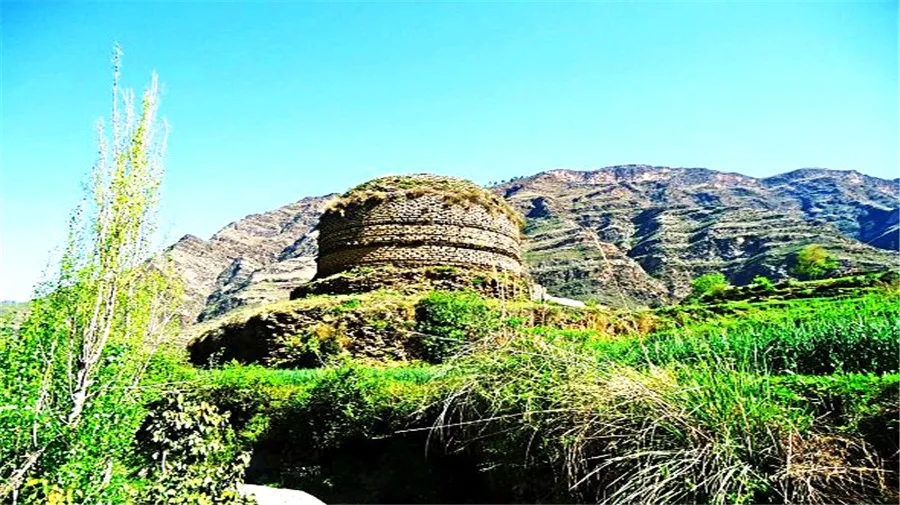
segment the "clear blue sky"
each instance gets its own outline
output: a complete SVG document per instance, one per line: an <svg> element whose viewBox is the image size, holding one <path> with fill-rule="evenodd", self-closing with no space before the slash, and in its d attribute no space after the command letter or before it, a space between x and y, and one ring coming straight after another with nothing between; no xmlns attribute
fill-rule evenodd
<svg viewBox="0 0 900 505"><path fill-rule="evenodd" d="M154 68L165 86L161 112L172 124L160 224L171 242L187 232L206 238L228 222L309 196L340 191L379 174L424 171L451 174L484 183L554 168L586 169L629 163L706 167L762 177L805 166L853 169L889 179L898 176L898 2L597 2L569 3L450 2L345 3L1 3L0 101L0 299L26 299L53 249L63 241L68 212L81 196L79 184L95 158L94 121L108 116L111 46L118 39L124 51L124 84L141 89Z"/></svg>

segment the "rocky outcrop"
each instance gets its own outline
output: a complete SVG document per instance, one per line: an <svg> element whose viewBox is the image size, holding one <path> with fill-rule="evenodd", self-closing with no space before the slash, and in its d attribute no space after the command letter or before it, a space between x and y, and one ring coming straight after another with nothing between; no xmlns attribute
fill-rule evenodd
<svg viewBox="0 0 900 505"><path fill-rule="evenodd" d="M249 275L224 283L207 297L206 303L197 320L202 321L220 315L240 306L261 304L288 298L292 290L308 282L316 273L315 258L306 256L285 259L254 269L245 268L250 271ZM232 262L243 264L241 258Z"/></svg>
<svg viewBox="0 0 900 505"><path fill-rule="evenodd" d="M893 237L893 241L878 241L892 230L896 233L898 212L900 205L900 187L897 182L869 176L853 171L841 171L821 169L801 169L765 179L761 181L777 199L784 199L789 205L793 201L807 220L823 220L833 225L844 235L881 248L898 250L897 237Z"/></svg>
<svg viewBox="0 0 900 505"><path fill-rule="evenodd" d="M167 249L176 269L184 282L186 299L185 322L212 317L247 303L261 303L286 298L292 289L313 276L316 248L314 228L322 211L333 195L321 197L310 197L269 212L251 215L228 225L206 241L191 235L186 236Z"/></svg>

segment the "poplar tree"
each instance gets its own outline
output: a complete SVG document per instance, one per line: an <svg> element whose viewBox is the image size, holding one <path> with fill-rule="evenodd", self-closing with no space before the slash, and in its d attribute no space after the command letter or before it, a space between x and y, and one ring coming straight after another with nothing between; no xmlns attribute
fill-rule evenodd
<svg viewBox="0 0 900 505"><path fill-rule="evenodd" d="M113 503L123 501L127 490L127 453L144 414L137 388L153 353L176 323L180 286L167 274L166 261L149 261L168 130L166 122L158 120L159 90L155 72L137 104L133 90L119 88L121 52L116 44L113 57L112 108L109 126L98 121L98 157L85 188L85 198L71 216L67 241L55 276L37 287L29 315L15 337L0 341L0 502L16 501Z"/></svg>

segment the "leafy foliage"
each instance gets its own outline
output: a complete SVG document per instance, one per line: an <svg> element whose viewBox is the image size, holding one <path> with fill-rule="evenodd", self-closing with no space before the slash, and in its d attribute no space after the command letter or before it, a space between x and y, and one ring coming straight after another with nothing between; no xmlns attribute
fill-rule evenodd
<svg viewBox="0 0 900 505"><path fill-rule="evenodd" d="M702 275L691 282L692 292L692 296L699 297L706 295L713 295L727 288L729 285L725 276L721 273L712 273Z"/></svg>
<svg viewBox="0 0 900 505"><path fill-rule="evenodd" d="M0 340L0 500L16 495L24 502L52 500L68 495L79 502L120 502L126 498L128 469L124 461L143 413L137 388L151 355L174 322L175 302L180 297L179 286L168 277L164 260L148 266L149 244L162 168L166 132L157 126L158 89L155 75L142 97L140 113L135 114L133 93L118 89L120 51L116 48L113 89L114 95L111 140L99 124L100 157L93 170L84 203L73 213L68 242L55 277L38 287L28 315L15 337Z"/></svg>
<svg viewBox="0 0 900 505"><path fill-rule="evenodd" d="M811 244L806 246L797 253L792 269L792 273L800 278L809 279L818 279L829 275L837 270L839 266L837 259L818 244Z"/></svg>
<svg viewBox="0 0 900 505"><path fill-rule="evenodd" d="M416 330L422 334L423 354L425 360L434 363L440 363L461 350L464 344L485 337L498 327L499 319L497 314L482 297L470 292L435 291L423 298L419 303L416 310Z"/></svg>
<svg viewBox="0 0 900 505"><path fill-rule="evenodd" d="M752 284L761 288L765 291L773 291L775 288L775 284L771 280L764 276L757 276L752 279Z"/></svg>
<svg viewBox="0 0 900 505"><path fill-rule="evenodd" d="M237 491L237 485L241 483L250 458L248 453L235 454L233 433L227 422L228 415L219 413L213 406L205 402L193 403L180 394L163 399L151 406L151 411L137 435L137 454L146 458L144 477L150 481L141 491L138 501L147 505L230 504L254 503L241 497Z"/></svg>

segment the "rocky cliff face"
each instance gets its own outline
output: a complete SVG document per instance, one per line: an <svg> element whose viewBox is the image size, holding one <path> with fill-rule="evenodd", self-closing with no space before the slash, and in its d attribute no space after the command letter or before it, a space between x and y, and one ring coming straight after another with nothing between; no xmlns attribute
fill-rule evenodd
<svg viewBox="0 0 900 505"><path fill-rule="evenodd" d="M629 165L589 171L552 170L490 188L527 216L525 261L534 277L553 294L629 306L661 303L687 294L690 279L705 272L722 271L736 284L746 283L757 274L776 279L785 278L791 255L806 243L818 243L839 257L845 269L872 269L898 263L898 183L849 171L804 169L762 179L698 168L677 168ZM304 199L271 212L251 216L230 224L206 241L187 235L169 249L184 280L191 307L188 319L213 317L238 306L287 298L289 291L315 274L316 237L315 224L330 196Z"/></svg>
<svg viewBox="0 0 900 505"><path fill-rule="evenodd" d="M206 241L187 234L167 250L184 282L187 299L186 321L202 320L239 306L286 299L292 289L312 278L315 272L316 238L314 227L326 204L334 195L310 197L269 212L251 215L228 225Z"/></svg>

